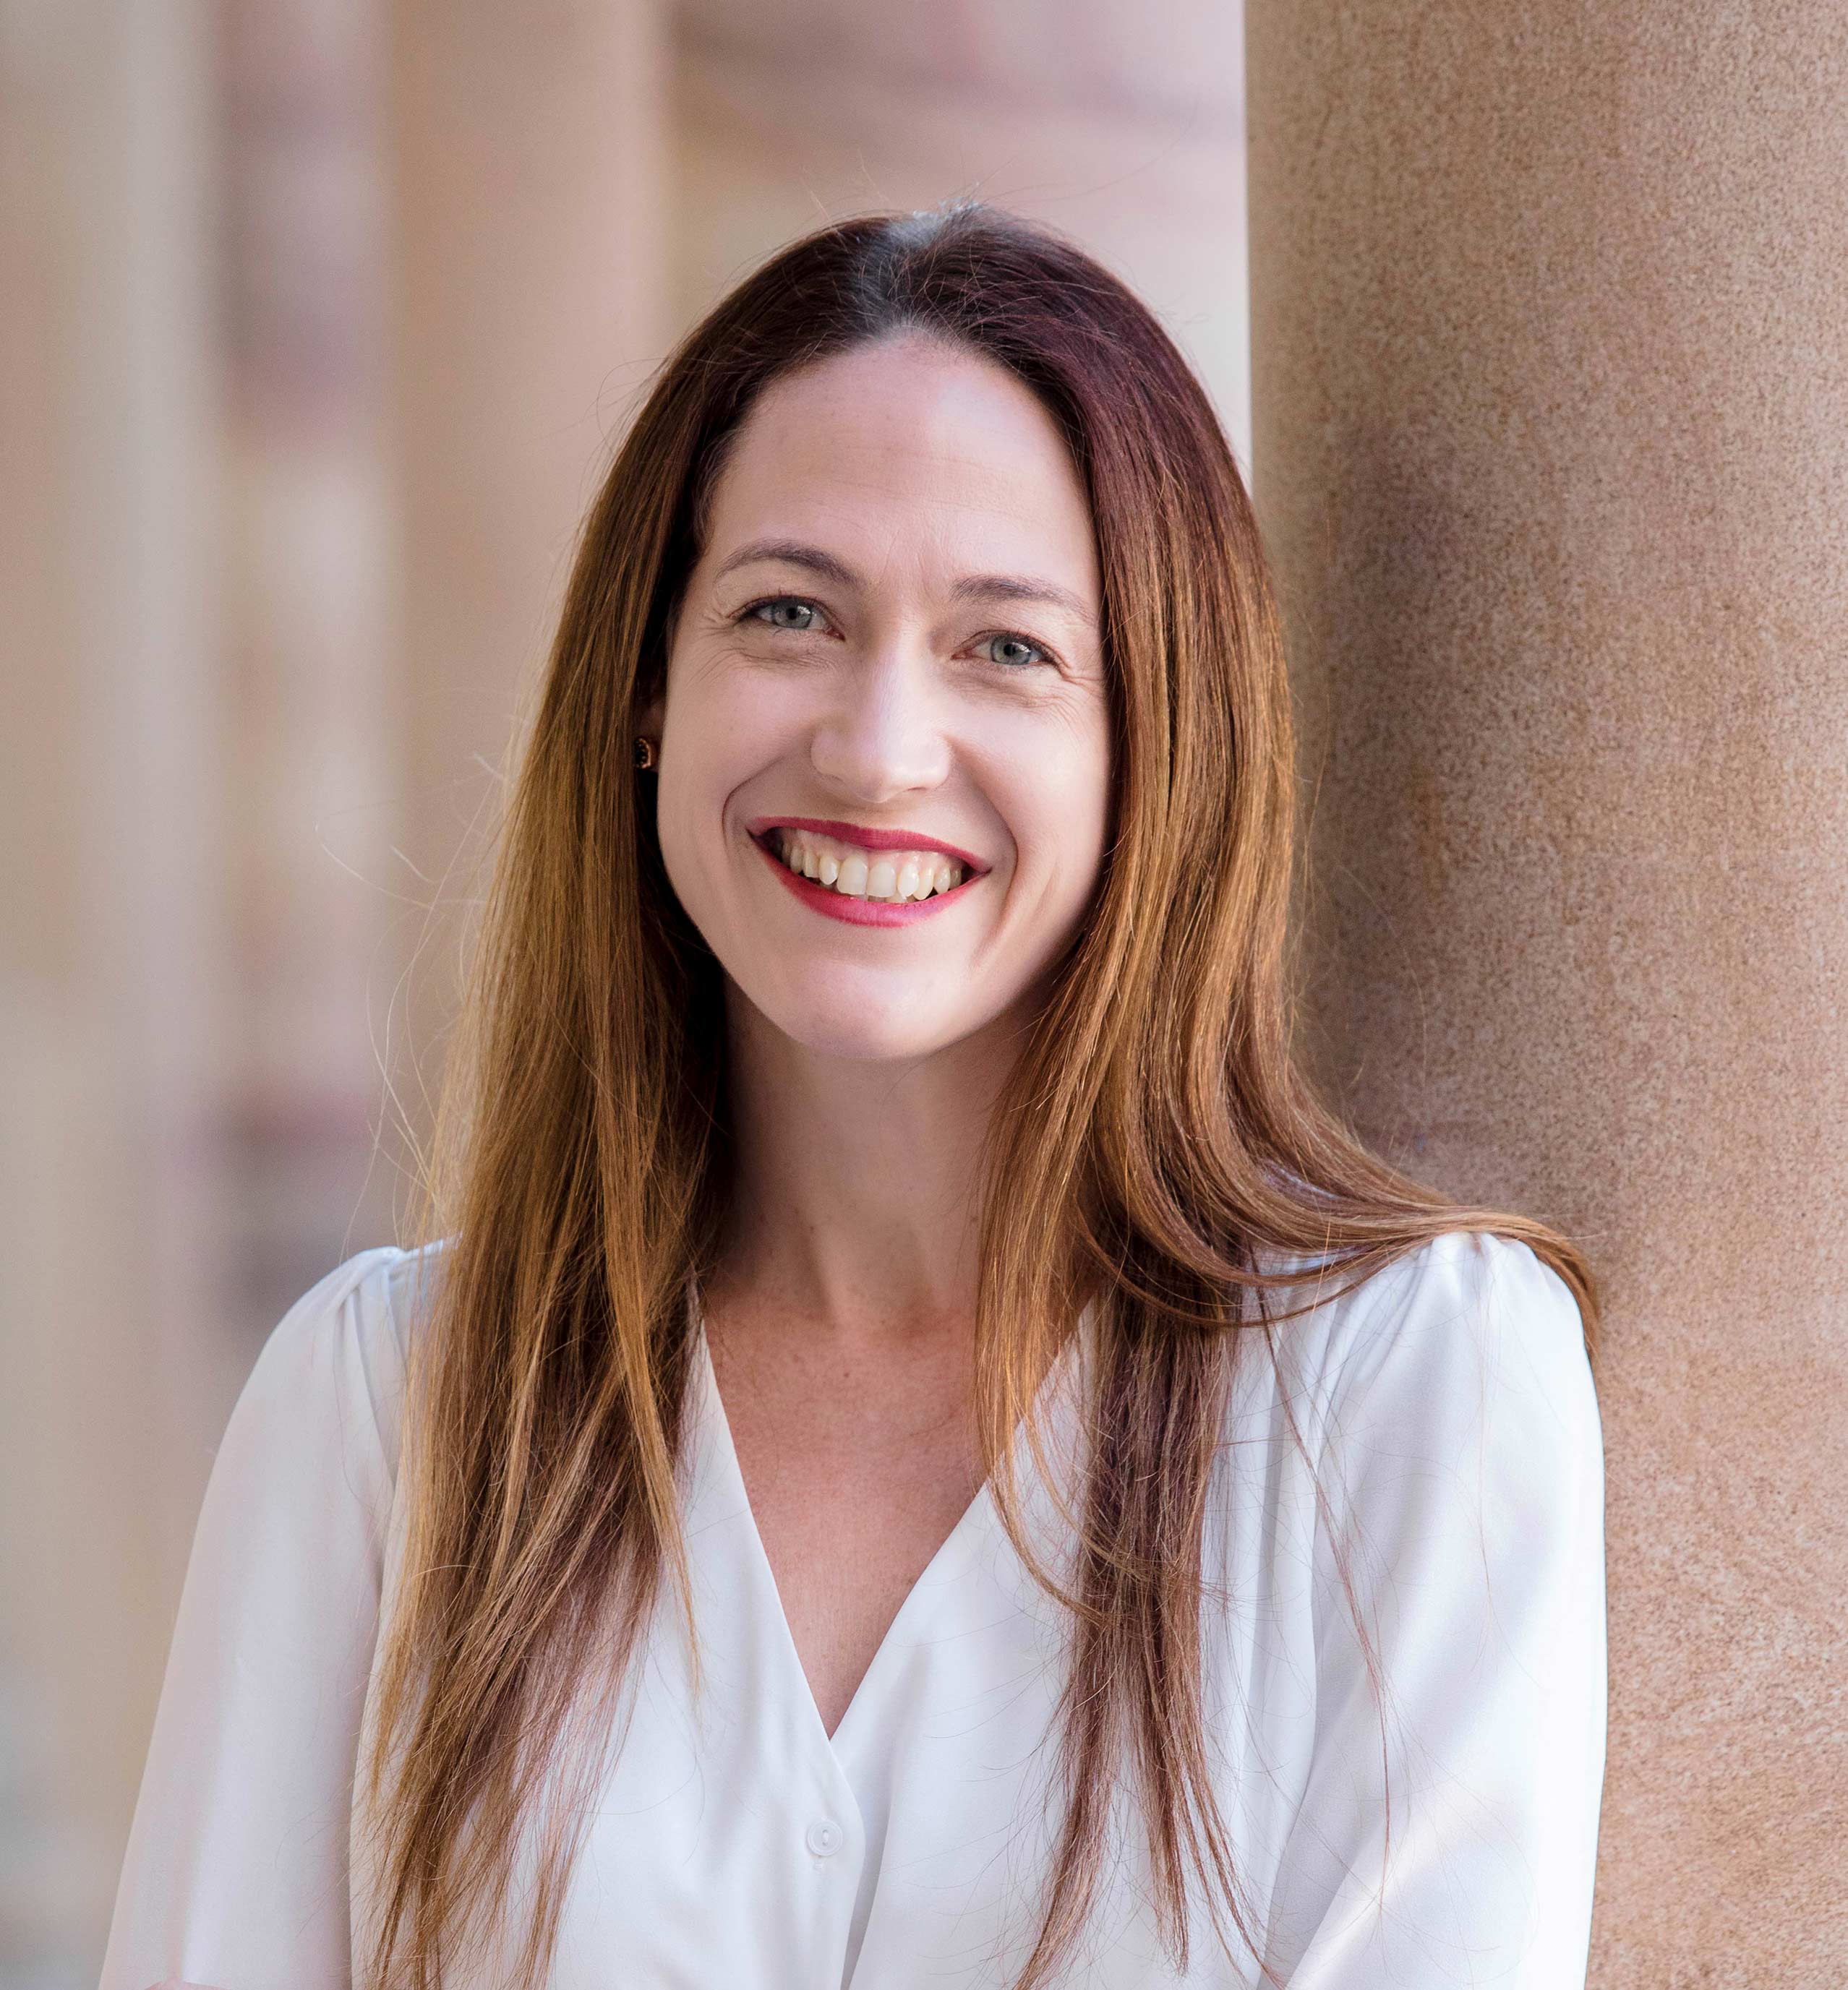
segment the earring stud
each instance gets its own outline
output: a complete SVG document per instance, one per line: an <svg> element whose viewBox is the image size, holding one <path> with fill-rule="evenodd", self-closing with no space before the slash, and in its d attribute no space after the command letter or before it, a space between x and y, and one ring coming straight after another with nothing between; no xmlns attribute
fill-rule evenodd
<svg viewBox="0 0 1848 1990"><path fill-rule="evenodd" d="M647 735L637 735L634 742L634 765L638 770L652 769L657 764L656 741Z"/></svg>

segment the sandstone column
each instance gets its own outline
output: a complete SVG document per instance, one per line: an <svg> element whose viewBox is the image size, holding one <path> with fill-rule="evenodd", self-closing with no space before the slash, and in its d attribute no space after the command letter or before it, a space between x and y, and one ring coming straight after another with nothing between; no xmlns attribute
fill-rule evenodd
<svg viewBox="0 0 1848 1990"><path fill-rule="evenodd" d="M73 4L0 8L0 1979L93 1981L199 1498L227 1406L219 1252L223 1072L216 1048L228 1010L221 921L222 820L214 711L219 677L213 355L210 22L197 10Z"/></svg>
<svg viewBox="0 0 1848 1990"><path fill-rule="evenodd" d="M1314 1053L1361 1129L1439 1187L1558 1221L1587 1245L1606 1279L1612 1723L1592 1979L1599 1988L1839 1985L1848 1968L1848 1721L1843 1720L1848 1420L1848 15L1818 0L1726 7L1371 4L1305 10L1252 0L1248 19L1255 491L1285 592L1305 724L1305 790L1315 795L1310 915Z"/></svg>
<svg viewBox="0 0 1848 1990"><path fill-rule="evenodd" d="M533 8L455 7L397 0L390 9L389 112L396 141L395 194L389 236L395 332L392 372L403 565L398 611L404 805L402 943L416 959L407 1020L416 1072L394 1059L402 1105L416 1129L426 1126L452 1004L457 936L482 881L473 871L516 717L549 646L578 527L620 430L674 330L665 291L667 31L660 6L557 0Z"/></svg>

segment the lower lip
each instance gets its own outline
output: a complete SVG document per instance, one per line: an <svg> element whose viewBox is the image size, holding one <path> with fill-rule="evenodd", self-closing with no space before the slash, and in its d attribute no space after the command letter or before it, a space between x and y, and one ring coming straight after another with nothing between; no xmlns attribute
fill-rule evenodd
<svg viewBox="0 0 1848 1990"><path fill-rule="evenodd" d="M859 925L896 926L927 919L960 898L983 874L968 875L956 886L922 900L902 902L863 898L845 895L820 885L791 870L773 851L752 839L753 844L787 889L804 904L832 919Z"/></svg>

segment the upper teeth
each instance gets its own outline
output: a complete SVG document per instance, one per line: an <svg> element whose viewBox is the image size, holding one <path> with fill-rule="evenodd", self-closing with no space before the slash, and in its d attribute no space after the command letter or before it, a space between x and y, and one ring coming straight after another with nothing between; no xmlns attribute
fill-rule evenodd
<svg viewBox="0 0 1848 1990"><path fill-rule="evenodd" d="M801 874L845 895L878 899L919 900L950 889L963 880L964 866L938 851L900 850L875 851L810 831L780 828L773 831L773 841L783 863Z"/></svg>

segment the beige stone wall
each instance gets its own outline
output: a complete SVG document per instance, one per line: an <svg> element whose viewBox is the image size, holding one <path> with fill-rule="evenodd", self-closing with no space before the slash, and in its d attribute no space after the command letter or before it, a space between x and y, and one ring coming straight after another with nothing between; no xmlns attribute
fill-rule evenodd
<svg viewBox="0 0 1848 1990"><path fill-rule="evenodd" d="M1556 1221L1581 1240L1607 1281L1609 1343L1600 1379L1609 1457L1612 1719L1592 1978L1599 1990L1762 1985L1832 1990L1848 1975L1848 1179L1844 1010L1848 964L1848 17L1824 5L1497 8L1376 3L1309 11L1256 0L1248 15L1255 494L1288 601L1315 806L1312 886L1316 1054L1361 1127L1445 1190Z"/></svg>

